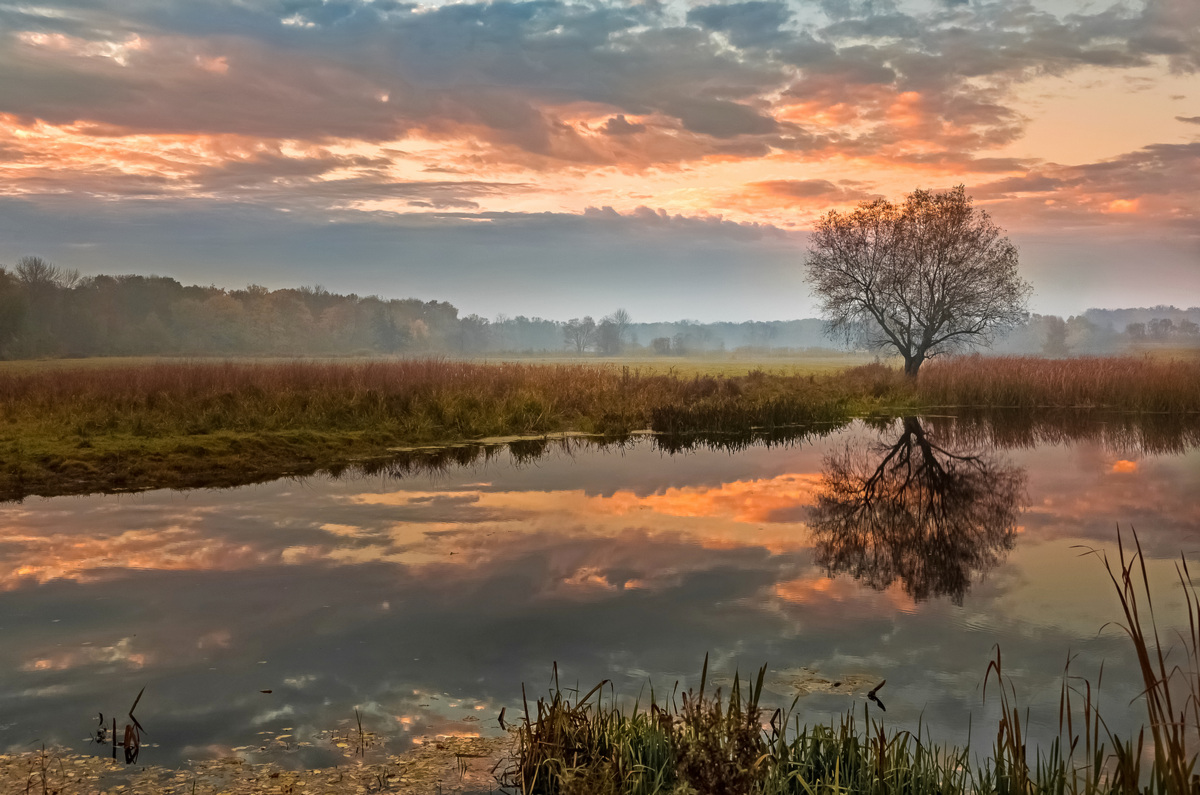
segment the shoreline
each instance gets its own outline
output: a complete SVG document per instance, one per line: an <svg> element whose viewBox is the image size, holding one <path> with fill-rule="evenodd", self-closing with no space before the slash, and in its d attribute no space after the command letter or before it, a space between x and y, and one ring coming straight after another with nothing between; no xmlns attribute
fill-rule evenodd
<svg viewBox="0 0 1200 795"><path fill-rule="evenodd" d="M1184 423L1200 412L1200 363L1123 358L1064 360L969 356L929 364L916 382L878 363L820 375L755 371L735 376L642 374L629 369L581 365L477 364L437 360L352 363L153 363L0 375L0 500L167 489L220 488L358 469L368 473L391 466L396 459L420 453L501 444L536 446L558 438L580 436L617 440L644 433L679 439L749 440L802 435L802 429L845 423L856 417L890 418L956 407L971 412L1001 410L1025 413L1101 411Z"/></svg>
<svg viewBox="0 0 1200 795"><path fill-rule="evenodd" d="M248 795L267 792L312 795L352 792L389 792L401 795L423 795L495 792L498 786L495 776L512 751L512 737L476 738L438 736L403 754L376 753L369 749L363 758L348 755L346 765L292 769L274 762L249 762L237 756L191 762L186 766L126 765L103 756L92 756L57 747L14 754L0 754L0 792L57 793L61 795L94 795L137 792L141 795Z"/></svg>

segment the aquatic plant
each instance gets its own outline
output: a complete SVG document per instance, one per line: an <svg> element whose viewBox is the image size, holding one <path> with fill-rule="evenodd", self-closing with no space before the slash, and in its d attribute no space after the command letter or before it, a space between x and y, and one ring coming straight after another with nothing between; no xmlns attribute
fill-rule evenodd
<svg viewBox="0 0 1200 795"><path fill-rule="evenodd" d="M1178 795L1200 791L1197 763L1200 746L1200 599L1185 560L1177 567L1188 614L1187 630L1178 637L1186 660L1172 665L1157 628L1141 546L1135 532L1130 554L1118 534L1118 563L1103 560L1123 607L1124 630L1139 661L1152 746L1145 745L1145 728L1133 739L1111 734L1098 711L1097 686L1065 669L1059 709L1059 736L1045 748L1030 744L1013 682L1005 676L999 647L984 676L984 697L995 692L1000 709L993 746L982 758L974 758L969 747L937 746L917 731L890 730L864 710L861 721L852 712L828 724L804 725L794 708L763 709L760 703L766 666L744 687L736 673L728 697L706 692L707 656L701 673L699 690L659 702L651 689L649 704L628 709L603 696L606 680L574 701L558 685L556 668L553 691L528 708L518 727L515 757L501 781L527 795L571 795L578 793L649 795L851 795L1105 795L1123 793ZM1142 769L1144 758L1151 760L1148 775Z"/></svg>

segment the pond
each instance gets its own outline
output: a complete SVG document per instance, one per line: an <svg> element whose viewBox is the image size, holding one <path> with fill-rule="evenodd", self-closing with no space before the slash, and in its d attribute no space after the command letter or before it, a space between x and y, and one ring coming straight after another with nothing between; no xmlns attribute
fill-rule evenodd
<svg viewBox="0 0 1200 795"><path fill-rule="evenodd" d="M1135 660L1113 621L1121 617L1113 586L1094 548L1115 557L1117 529L1136 528L1145 550L1162 630L1178 623L1178 555L1194 560L1200 544L1200 422L1077 414L1004 420L926 416L796 431L765 441L720 438L682 443L642 436L607 445L576 439L410 455L372 471L227 489L39 499L0 506L0 751L22 751L54 743L107 755L109 746L92 744L102 715L124 726L130 705L144 686L136 714L145 731L141 763L163 764L235 754L307 766L340 760L336 734L356 718L397 749L422 738L500 734L501 709L513 721L520 710L523 683L531 698L546 692L555 662L561 682L586 688L605 678L622 699L694 685L707 653L711 680L726 687L735 669L747 674L768 663L767 703L795 706L804 721L828 721L851 709L944 742L990 744L996 712L993 686L984 702L983 675L998 649L1037 739L1055 735L1064 667L1097 683L1103 661L1102 710L1112 729L1125 734L1142 720ZM864 693L883 680L879 709Z"/></svg>

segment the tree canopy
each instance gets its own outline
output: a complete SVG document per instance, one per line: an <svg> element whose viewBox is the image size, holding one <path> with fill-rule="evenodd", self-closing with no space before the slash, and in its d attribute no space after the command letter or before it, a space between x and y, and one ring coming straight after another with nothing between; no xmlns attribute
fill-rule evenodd
<svg viewBox="0 0 1200 795"><path fill-rule="evenodd" d="M806 263L808 275L830 328L877 350L893 349L904 358L906 373L915 376L925 359L992 340L995 334L1022 321L1031 286L1019 277L1017 249L983 210L975 208L962 185L945 192L913 191L900 206L883 199L862 203L852 213L830 212L816 224Z"/></svg>

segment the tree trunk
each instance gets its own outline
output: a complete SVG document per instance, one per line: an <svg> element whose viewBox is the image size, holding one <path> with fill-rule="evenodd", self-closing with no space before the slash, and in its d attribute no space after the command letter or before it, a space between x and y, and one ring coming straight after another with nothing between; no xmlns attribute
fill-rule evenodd
<svg viewBox="0 0 1200 795"><path fill-rule="evenodd" d="M905 356L904 372L911 380L917 377L919 369L925 358L924 353L909 356Z"/></svg>

